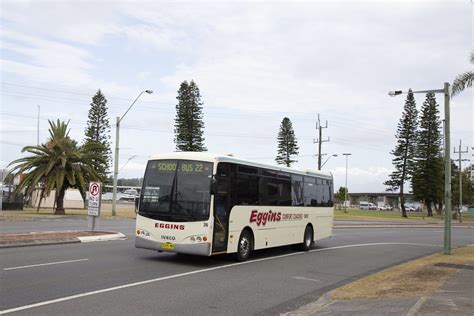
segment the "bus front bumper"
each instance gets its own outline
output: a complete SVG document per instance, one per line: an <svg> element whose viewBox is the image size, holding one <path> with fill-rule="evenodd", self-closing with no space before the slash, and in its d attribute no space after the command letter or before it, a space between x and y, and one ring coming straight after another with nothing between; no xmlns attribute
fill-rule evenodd
<svg viewBox="0 0 474 316"><path fill-rule="evenodd" d="M138 248L150 249L153 250L170 252L187 254L209 256L210 254L210 250L211 244L209 243L180 244L173 244L173 249L163 249L163 243L156 241L150 240L136 235L135 243L135 247Z"/></svg>

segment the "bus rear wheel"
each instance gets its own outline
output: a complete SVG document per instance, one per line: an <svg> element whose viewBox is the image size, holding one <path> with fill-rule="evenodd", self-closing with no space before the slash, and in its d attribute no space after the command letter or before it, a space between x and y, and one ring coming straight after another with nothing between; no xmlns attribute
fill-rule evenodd
<svg viewBox="0 0 474 316"><path fill-rule="evenodd" d="M300 250L305 251L309 251L313 242L313 230L311 226L309 225L307 226L306 227L304 233L303 242L304 243L300 244Z"/></svg>
<svg viewBox="0 0 474 316"><path fill-rule="evenodd" d="M253 241L251 233L247 230L243 230L240 236L238 244L237 255L237 260L241 262L246 261L250 255L250 254L252 250Z"/></svg>

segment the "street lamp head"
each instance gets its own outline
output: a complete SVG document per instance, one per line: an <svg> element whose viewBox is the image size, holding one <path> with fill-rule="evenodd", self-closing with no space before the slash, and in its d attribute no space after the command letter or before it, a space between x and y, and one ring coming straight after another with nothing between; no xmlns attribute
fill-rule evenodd
<svg viewBox="0 0 474 316"><path fill-rule="evenodd" d="M343 153L343 155L347 156L351 155L351 153Z"/></svg>
<svg viewBox="0 0 474 316"><path fill-rule="evenodd" d="M403 93L401 90L397 90L395 91L389 91L388 95L392 97L394 97Z"/></svg>
<svg viewBox="0 0 474 316"><path fill-rule="evenodd" d="M334 154L331 156L335 157L338 157L338 154Z"/></svg>
<svg viewBox="0 0 474 316"><path fill-rule="evenodd" d="M146 93L151 94L153 93L153 90L145 90Z"/></svg>

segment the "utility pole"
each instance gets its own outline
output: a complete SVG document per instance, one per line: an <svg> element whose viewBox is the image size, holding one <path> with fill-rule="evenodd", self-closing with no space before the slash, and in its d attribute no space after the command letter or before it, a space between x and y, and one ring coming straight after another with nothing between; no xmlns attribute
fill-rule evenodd
<svg viewBox="0 0 474 316"><path fill-rule="evenodd" d="M315 140L313 138L313 143L318 143L318 170L321 170L322 164L322 156L327 154L322 154L322 143L330 141L330 140L329 136L327 139L323 140L322 137L322 129L328 127L328 123L327 119L326 122L325 126L322 126L320 120L320 116L318 112L318 120L316 124L316 129L319 130L319 138Z"/></svg>
<svg viewBox="0 0 474 316"><path fill-rule="evenodd" d="M462 206L462 154L464 153L468 153L468 148L466 145L466 150L464 151L460 148L462 148L462 140L460 140L459 143L459 149L457 152L455 147L454 149L454 153L458 153L459 155L459 201L458 212L459 218L459 222L462 222L461 214Z"/></svg>
<svg viewBox="0 0 474 316"><path fill-rule="evenodd" d="M444 255L451 255L451 218L452 214L451 195L451 162L450 147L451 149L450 140L450 84L445 81L443 91L445 99L444 102L445 122L444 127L445 131L444 140L444 149L445 179L444 183L445 193L444 195L445 199L445 211L444 234Z"/></svg>

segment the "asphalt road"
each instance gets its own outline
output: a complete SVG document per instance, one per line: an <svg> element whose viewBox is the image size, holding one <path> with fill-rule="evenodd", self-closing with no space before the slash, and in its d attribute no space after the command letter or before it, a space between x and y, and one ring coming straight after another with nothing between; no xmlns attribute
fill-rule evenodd
<svg viewBox="0 0 474 316"><path fill-rule="evenodd" d="M256 252L248 263L235 263L232 256L199 257L161 253L134 248L133 231L133 221L107 221L104 225L129 235L128 240L76 244L0 249L0 311L20 307L14 314L27 315L49 315L66 314L70 315L163 314L197 315L206 314L267 314L272 315L293 310L314 300L331 289L392 265L442 250L443 234L442 228L393 228L336 229L333 237L319 241L312 251L306 253L293 251L290 247L286 247ZM452 241L454 246L474 244L474 229L453 228ZM60 222L61 227L66 226L80 225L81 222ZM15 225L30 225L25 223L10 223L11 228ZM52 223L43 222L44 227Z"/></svg>

